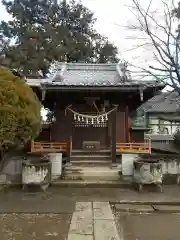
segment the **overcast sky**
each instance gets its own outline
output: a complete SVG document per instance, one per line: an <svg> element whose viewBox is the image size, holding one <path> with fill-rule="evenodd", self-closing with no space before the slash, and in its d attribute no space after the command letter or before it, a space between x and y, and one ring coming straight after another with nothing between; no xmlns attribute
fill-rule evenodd
<svg viewBox="0 0 180 240"><path fill-rule="evenodd" d="M127 52L128 49L131 49L135 41L129 40L128 42L126 37L130 35L130 31L125 30L122 26L124 26L128 23L134 22L134 17L127 7L127 5L132 5L132 0L82 0L82 3L94 12L97 21L95 26L98 32L108 37L110 41L114 43L118 48L121 58L130 61L136 61L138 55L138 63L140 59L144 62L146 58L150 58L146 51L142 48L135 52L133 51ZM0 20L8 20L9 17L6 12L1 3L0 5ZM156 10L162 9L161 4L161 0L153 0L153 5ZM143 4L147 5L150 0L140 0ZM151 48L149 52L152 52Z"/></svg>
<svg viewBox="0 0 180 240"><path fill-rule="evenodd" d="M129 11L125 5L125 3L127 4L131 2L131 0L82 0L82 3L85 5L94 12L97 19L96 28L99 33L106 35L109 39L109 40L115 43L115 44L118 48L121 55L123 54L124 50L124 46L126 42L125 39L125 35L127 35L122 27L117 26L117 24L124 25L125 25L126 21L130 16L129 15ZM0 8L0 20L8 20L9 17L1 3Z"/></svg>

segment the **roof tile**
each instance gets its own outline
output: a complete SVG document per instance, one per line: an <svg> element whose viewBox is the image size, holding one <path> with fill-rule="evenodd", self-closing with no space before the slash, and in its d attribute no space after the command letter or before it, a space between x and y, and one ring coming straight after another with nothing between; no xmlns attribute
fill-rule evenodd
<svg viewBox="0 0 180 240"><path fill-rule="evenodd" d="M143 104L138 108L138 112L149 112L156 113L154 112L161 113L173 113L177 111L180 107L180 97L178 93L174 91L170 93L162 93L159 95L155 96Z"/></svg>
<svg viewBox="0 0 180 240"><path fill-rule="evenodd" d="M124 86L139 85L140 81L133 81L130 76L128 72L124 69L122 64L97 64L77 63L60 63L55 74L45 79L27 79L27 83L31 86L51 85L64 86ZM156 81L145 81L140 83L144 86L151 87L163 85Z"/></svg>

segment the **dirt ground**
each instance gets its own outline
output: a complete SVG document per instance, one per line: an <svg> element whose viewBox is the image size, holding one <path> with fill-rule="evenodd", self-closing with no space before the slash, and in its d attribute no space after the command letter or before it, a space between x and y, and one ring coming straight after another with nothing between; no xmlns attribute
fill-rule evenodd
<svg viewBox="0 0 180 240"><path fill-rule="evenodd" d="M180 214L166 214L162 213L158 214L154 213L150 214L143 213L143 214L138 213L134 214L134 213L117 212L116 215L116 219L117 227L119 231L121 236L123 235L123 239L126 240L179 240L180 238Z"/></svg>
<svg viewBox="0 0 180 240"><path fill-rule="evenodd" d="M64 240L67 238L71 216L66 214L30 214L1 214L0 217L0 239L3 240L49 240L53 239Z"/></svg>

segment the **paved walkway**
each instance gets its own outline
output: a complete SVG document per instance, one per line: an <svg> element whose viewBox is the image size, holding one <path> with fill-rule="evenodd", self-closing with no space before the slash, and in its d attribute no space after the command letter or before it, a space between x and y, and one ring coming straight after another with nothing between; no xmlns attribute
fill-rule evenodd
<svg viewBox="0 0 180 240"><path fill-rule="evenodd" d="M75 211L73 214L69 231L68 236L68 240L120 240L116 227L114 217L109 204L108 202L77 202L76 204Z"/></svg>
<svg viewBox="0 0 180 240"><path fill-rule="evenodd" d="M180 186L175 185L173 186L164 186L164 193L157 193L154 188L147 188L140 194L133 189L109 188L49 188L46 193L30 191L25 193L20 189L13 188L0 192L0 232L1 240L9 240L10 235L13 240L32 240L36 234L36 239L72 240L122 240L122 234L124 229L125 232L128 225L130 228L124 238L125 240L144 239L164 240L168 239L179 240L178 224L180 224L180 215L169 214L165 224L166 234L162 233L164 231L161 222L164 224L165 218L165 211L180 212L180 190ZM149 232L149 238L144 237L147 236L146 232L152 220L152 226L149 231L156 226L161 228L161 234L155 238L153 233ZM130 225L126 218L129 214L130 208L133 213L138 211L142 212L142 210L150 212L155 208L157 213L143 215L136 212L136 218L129 217ZM121 213L113 214L117 220L117 228L121 235L118 236L109 202L113 204L113 210ZM179 206L159 206L158 203L162 202L176 204ZM140 206L130 202L144 202L154 206ZM171 236L167 234L169 222L172 222L171 227ZM138 237L141 236L142 221L146 227L143 231L143 237ZM157 222L154 214L158 214L158 211L164 213L157 216ZM133 229L134 223L134 218L138 228ZM124 222L124 226L123 230L119 228ZM130 235L126 238L127 234L132 234L132 238ZM121 219L122 215L125 218ZM163 238L166 235L169 237Z"/></svg>
<svg viewBox="0 0 180 240"><path fill-rule="evenodd" d="M68 214L72 214L75 210L75 206L77 202L110 202L114 204L118 203L129 202L153 202L153 204L158 202L173 203L178 203L180 206L180 186L164 186L164 193L157 193L154 188L150 189L146 189L140 194L136 191L132 189L105 188L49 188L46 193L40 192L24 192L20 189L7 189L6 191L0 192L0 213L45 213Z"/></svg>

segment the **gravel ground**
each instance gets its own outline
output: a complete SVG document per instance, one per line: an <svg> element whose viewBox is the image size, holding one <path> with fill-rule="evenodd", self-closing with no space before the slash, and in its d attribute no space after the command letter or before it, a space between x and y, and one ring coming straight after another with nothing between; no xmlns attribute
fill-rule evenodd
<svg viewBox="0 0 180 240"><path fill-rule="evenodd" d="M115 217L116 215L116 219L117 227L120 233L120 235L122 234L124 238L122 239L127 240L179 240L180 238L180 233L179 229L180 225L180 215L178 214L155 214L157 213L149 214L144 213L142 214L138 213L136 214L121 212L116 212Z"/></svg>
<svg viewBox="0 0 180 240"><path fill-rule="evenodd" d="M0 217L0 239L3 240L50 240L52 239L65 240L67 236L69 228L71 217L70 215L56 214L1 214Z"/></svg>

